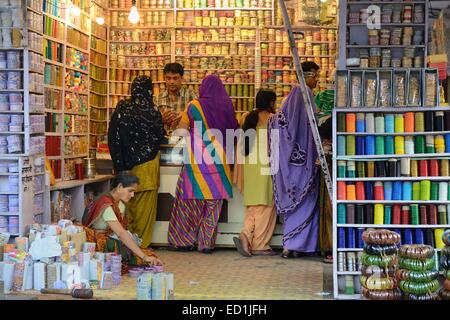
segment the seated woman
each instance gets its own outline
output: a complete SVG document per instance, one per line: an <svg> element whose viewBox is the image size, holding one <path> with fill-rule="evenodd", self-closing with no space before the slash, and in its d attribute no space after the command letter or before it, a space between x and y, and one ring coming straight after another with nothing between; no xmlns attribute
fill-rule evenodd
<svg viewBox="0 0 450 320"><path fill-rule="evenodd" d="M115 252L121 254L123 265L131 264L136 265L147 264L152 266L157 265L162 265L162 263L151 250L140 248L139 245L141 241L136 235L132 235L126 228L127 223L125 213L126 209L125 204L129 202L134 195L139 183L139 179L134 175L125 171L116 175L112 183L112 190L96 199L91 206L87 207L82 221L86 231L88 242L93 242L97 244L97 251L104 252ZM127 271L125 267L123 274Z"/></svg>

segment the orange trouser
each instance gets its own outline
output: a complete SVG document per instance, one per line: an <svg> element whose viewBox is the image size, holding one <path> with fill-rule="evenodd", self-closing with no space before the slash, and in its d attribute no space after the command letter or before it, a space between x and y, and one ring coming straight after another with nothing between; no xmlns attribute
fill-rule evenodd
<svg viewBox="0 0 450 320"><path fill-rule="evenodd" d="M270 249L269 244L273 234L276 222L276 215L274 206L257 205L255 206L246 206L244 222L244 226L241 232L246 235L246 236L249 241L251 250L254 251L266 250Z"/></svg>

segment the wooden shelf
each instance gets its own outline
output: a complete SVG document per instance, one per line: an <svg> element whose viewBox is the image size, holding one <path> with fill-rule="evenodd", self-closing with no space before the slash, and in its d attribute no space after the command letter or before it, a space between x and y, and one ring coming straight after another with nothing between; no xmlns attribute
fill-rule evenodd
<svg viewBox="0 0 450 320"><path fill-rule="evenodd" d="M27 10L31 11L37 14L41 15L44 13L41 11L39 11L29 6L25 7L27 8Z"/></svg>
<svg viewBox="0 0 450 320"><path fill-rule="evenodd" d="M89 55L89 53L88 49L82 49L82 48L72 44L68 42L67 41L66 46L77 50L81 52Z"/></svg>
<svg viewBox="0 0 450 320"><path fill-rule="evenodd" d="M99 54L101 54L107 56L107 52L105 53L106 52L102 52L94 48L90 47L90 51L91 50ZM111 41L110 42L111 44Z"/></svg>
<svg viewBox="0 0 450 320"><path fill-rule="evenodd" d="M98 175L93 179L73 180L59 182L52 186L50 188L51 191L69 189L74 188L88 184L96 183L106 181L111 179L114 177L111 175Z"/></svg>
<svg viewBox="0 0 450 320"><path fill-rule="evenodd" d="M71 70L82 73L86 75L89 75L89 71L87 70L85 70L74 67L66 65L65 68Z"/></svg>
<svg viewBox="0 0 450 320"><path fill-rule="evenodd" d="M55 65L60 67L64 67L63 63L48 59L45 58L43 59L44 63Z"/></svg>

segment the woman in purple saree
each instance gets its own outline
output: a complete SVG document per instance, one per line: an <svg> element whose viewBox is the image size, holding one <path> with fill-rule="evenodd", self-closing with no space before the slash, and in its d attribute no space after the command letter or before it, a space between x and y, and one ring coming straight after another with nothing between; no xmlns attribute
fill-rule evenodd
<svg viewBox="0 0 450 320"><path fill-rule="evenodd" d="M275 203L278 214L282 217L283 225L283 252L282 257L287 258L300 256L316 252L318 239L319 223L319 208L317 199L319 195L319 167L315 164L318 157L304 102L299 87L294 87L286 99L280 112L273 116L269 124L270 154L271 168L273 175L273 183ZM311 90L307 89L313 102Z"/></svg>

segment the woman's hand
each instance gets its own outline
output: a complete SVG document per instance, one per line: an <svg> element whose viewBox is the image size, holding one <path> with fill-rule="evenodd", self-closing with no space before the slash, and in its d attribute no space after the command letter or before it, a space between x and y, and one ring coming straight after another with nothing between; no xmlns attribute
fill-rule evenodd
<svg viewBox="0 0 450 320"><path fill-rule="evenodd" d="M151 266L161 266L163 265L162 261L157 258L153 256L151 256L145 255L143 259L142 260L146 263Z"/></svg>

